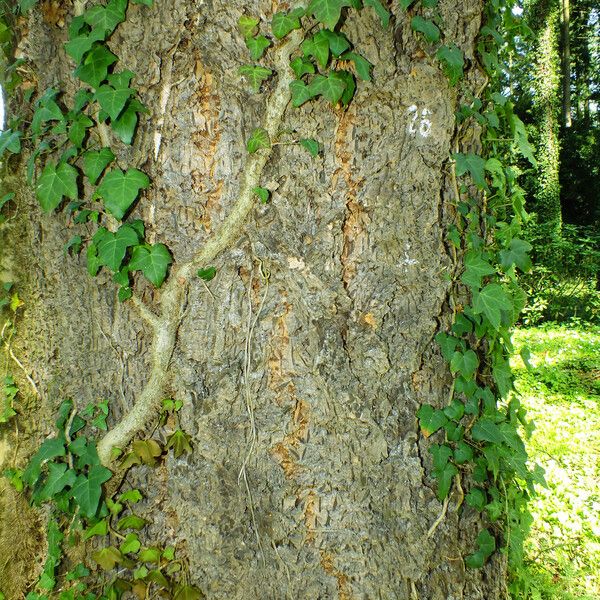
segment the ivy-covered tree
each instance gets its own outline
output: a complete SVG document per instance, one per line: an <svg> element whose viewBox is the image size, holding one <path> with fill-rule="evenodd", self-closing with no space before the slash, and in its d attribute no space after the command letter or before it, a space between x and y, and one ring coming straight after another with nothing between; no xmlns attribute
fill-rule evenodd
<svg viewBox="0 0 600 600"><path fill-rule="evenodd" d="M8 129L2 134L4 202L1 251L2 280L13 282L25 304L12 321L7 363L14 367L10 416L0 432L15 451L0 454L8 478L0 483L0 550L11 549L12 561L0 564L0 588L9 598L118 598L125 593L141 598L159 594L174 598L400 598L495 600L506 596L506 555L518 562L528 521L526 502L541 474L531 470L519 432L527 424L513 389L509 366L510 330L525 302L516 273L530 269L529 244L518 237L526 212L512 150L535 164L524 126L499 86L507 28L519 28L510 3L424 0L312 0L308 2L149 0L62 3L22 0L6 7L10 97Z"/></svg>

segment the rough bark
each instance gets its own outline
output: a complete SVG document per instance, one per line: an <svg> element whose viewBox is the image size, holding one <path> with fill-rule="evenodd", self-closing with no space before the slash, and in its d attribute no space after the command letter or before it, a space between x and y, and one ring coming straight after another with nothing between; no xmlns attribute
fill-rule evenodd
<svg viewBox="0 0 600 600"><path fill-rule="evenodd" d="M300 146L276 145L262 173L261 184L272 190L272 203L254 206L240 234L210 260L219 270L209 290L197 279L182 287L181 319L175 319L176 344L165 365L164 394L184 400L182 427L192 435L194 452L152 470L139 466L128 479L143 486L152 523L148 536L185 546L192 580L210 599L294 598L488 600L504 597L504 559L495 556L483 570L467 570L461 557L473 550L479 519L455 492L437 529L427 534L442 510L430 472L429 442L420 435L415 414L421 404L445 405L451 377L432 338L449 320L450 277L455 267L443 241L452 216L453 195L448 158L457 143L454 119L458 98L436 63L422 52L406 15L394 4L392 26L385 32L370 9L349 17L342 27L375 67L373 83L363 83L348 110L333 109L323 101L284 111L282 127L322 141L325 151L314 161ZM124 65L137 73L135 83L152 114L141 126L134 149L122 148L121 164L146 170L154 184L136 208L154 240L166 243L181 266L211 242L243 193L248 157L243 144L254 127L261 125L279 82L276 78L258 96L246 92L237 71L248 58L235 24L242 11L269 19L278 2L174 0L148 8L133 5L111 41ZM51 429L53 412L63 397L73 397L81 406L107 396L112 400L112 426L119 422L139 398L152 368L152 326L130 302L119 304L110 277L88 278L83 260L65 258L62 247L72 234L59 216L43 216L25 186L19 192L19 213L2 232L3 279L17 280L26 303L15 348L40 391L29 418L20 418L21 461ZM69 78L62 47L66 32L31 16L22 50L34 67L43 88ZM480 2L441 2L446 34L471 58L481 18ZM138 282L136 295L158 314L166 293ZM8 507L2 505L2 541L9 539Z"/></svg>

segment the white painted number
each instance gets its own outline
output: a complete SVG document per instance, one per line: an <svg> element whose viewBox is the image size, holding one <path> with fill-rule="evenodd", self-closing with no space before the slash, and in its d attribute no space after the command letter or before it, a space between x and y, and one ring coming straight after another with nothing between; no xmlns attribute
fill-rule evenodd
<svg viewBox="0 0 600 600"><path fill-rule="evenodd" d="M419 114L419 110L416 105L412 105L408 108L409 118L409 123L407 129L409 134L414 135L418 133L423 137L428 137L431 132L432 124L428 117L432 112L427 108L423 108L420 112L420 117Z"/></svg>

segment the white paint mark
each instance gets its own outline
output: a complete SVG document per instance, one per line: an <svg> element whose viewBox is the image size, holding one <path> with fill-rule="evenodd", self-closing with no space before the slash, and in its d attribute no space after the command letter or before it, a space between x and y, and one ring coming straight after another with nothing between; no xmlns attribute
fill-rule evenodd
<svg viewBox="0 0 600 600"><path fill-rule="evenodd" d="M431 132L432 124L428 116L431 115L431 111L427 108L423 108L420 112L416 105L411 105L407 111L409 115L409 122L407 128L408 133L414 136L418 133L420 136L425 138L429 136Z"/></svg>

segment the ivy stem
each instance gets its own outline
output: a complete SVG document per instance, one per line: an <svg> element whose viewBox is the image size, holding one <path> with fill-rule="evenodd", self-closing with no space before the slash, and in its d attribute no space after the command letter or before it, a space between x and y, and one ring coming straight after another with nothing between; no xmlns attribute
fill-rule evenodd
<svg viewBox="0 0 600 600"><path fill-rule="evenodd" d="M220 254L231 247L238 240L248 217L255 205L253 188L259 186L262 173L272 153L272 147L249 156L242 174L238 199L216 232L195 254L191 260L174 269L161 295L160 302L160 315L156 314L138 299L134 299L134 304L153 331L149 378L133 407L114 428L107 432L97 446L99 458L104 466L111 464L111 450L115 447L124 448L139 430L143 429L154 418L163 395L169 366L176 342L177 332L182 316L182 309L190 280L196 270L211 262ZM288 40L277 49L274 61L279 76L277 85L267 102L264 119L264 127L272 139L276 136L291 98L290 85L294 75L289 67L289 56L299 47L305 34L301 29L290 33Z"/></svg>

